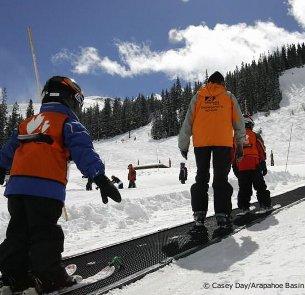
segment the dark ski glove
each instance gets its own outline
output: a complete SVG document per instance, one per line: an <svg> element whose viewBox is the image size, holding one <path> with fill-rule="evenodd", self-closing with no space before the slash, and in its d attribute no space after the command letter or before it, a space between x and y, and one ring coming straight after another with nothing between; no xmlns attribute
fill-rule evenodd
<svg viewBox="0 0 305 295"><path fill-rule="evenodd" d="M87 191L92 190L92 182L88 180L87 184L86 185L86 189Z"/></svg>
<svg viewBox="0 0 305 295"><path fill-rule="evenodd" d="M266 175L268 171L267 170L266 161L262 161L260 164L261 170L264 177Z"/></svg>
<svg viewBox="0 0 305 295"><path fill-rule="evenodd" d="M235 161L238 162L238 161L242 160L243 156L243 146L242 144L238 144L236 148L235 155Z"/></svg>
<svg viewBox="0 0 305 295"><path fill-rule="evenodd" d="M116 187L105 174L101 174L94 178L93 180L96 184L100 190L100 192L102 199L103 203L106 204L108 203L108 198L110 198L116 202L121 202L121 197L120 193Z"/></svg>
<svg viewBox="0 0 305 295"><path fill-rule="evenodd" d="M2 167L0 167L0 184L3 185L5 180L6 173L6 169Z"/></svg>
<svg viewBox="0 0 305 295"><path fill-rule="evenodd" d="M182 157L186 159L187 160L188 151L184 151L180 150Z"/></svg>
<svg viewBox="0 0 305 295"><path fill-rule="evenodd" d="M237 166L236 165L232 165L233 172L236 177L238 178L238 175L239 171Z"/></svg>

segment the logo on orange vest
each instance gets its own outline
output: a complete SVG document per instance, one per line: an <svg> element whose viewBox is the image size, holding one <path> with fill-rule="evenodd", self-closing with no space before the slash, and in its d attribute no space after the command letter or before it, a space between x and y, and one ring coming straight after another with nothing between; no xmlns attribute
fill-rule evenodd
<svg viewBox="0 0 305 295"><path fill-rule="evenodd" d="M50 127L50 123L49 120L46 119L43 114L38 114L37 116L33 116L33 117L28 123L26 127L27 134L39 133L43 133Z"/></svg>
<svg viewBox="0 0 305 295"><path fill-rule="evenodd" d="M214 96L205 96L205 102L208 102L206 103L211 102L215 101L216 97Z"/></svg>

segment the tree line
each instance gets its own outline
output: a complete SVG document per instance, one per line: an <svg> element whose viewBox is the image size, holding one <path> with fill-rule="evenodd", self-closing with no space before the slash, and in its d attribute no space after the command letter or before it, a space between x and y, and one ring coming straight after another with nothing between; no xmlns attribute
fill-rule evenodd
<svg viewBox="0 0 305 295"><path fill-rule="evenodd" d="M152 94L148 97L140 94L136 97L122 99L118 98L113 99L109 98L105 99L103 108L97 103L93 106L84 109L79 116L80 120L88 130L93 140L106 139L146 125L152 121L151 135L153 139L159 139L177 135L182 124L191 99L202 85L207 82L209 75L205 70L204 81L187 82L183 87L178 76L170 89L161 90L161 95ZM253 114L257 112L267 112L278 109L282 96L279 86L279 77L283 71L291 68L304 66L305 62L305 43L283 46L272 53L262 54L257 61L254 60L250 63L243 63L233 71L226 73L225 77L227 89L236 96L243 113ZM2 88L0 106L0 146L4 143L12 132L24 118L20 112L18 103L14 104L9 113L7 103L8 97L6 88ZM26 118L34 114L33 102L30 100L25 114Z"/></svg>
<svg viewBox="0 0 305 295"><path fill-rule="evenodd" d="M21 121L25 119L21 113L20 108L17 102L14 103L10 112L9 113L7 101L8 101L7 89L2 87L0 95L1 99L0 108L0 146L1 146L7 141L11 134L12 134L13 130L17 128ZM34 114L34 111L33 102L30 98L25 114L26 118L27 118Z"/></svg>
<svg viewBox="0 0 305 295"><path fill-rule="evenodd" d="M275 110L279 108L282 95L279 85L279 77L283 71L296 67L302 67L305 63L305 43L296 45L294 44L283 46L272 53L262 54L257 61L254 60L250 63L243 63L233 71L227 73L225 79L227 89L235 95L239 103L243 113L252 114L259 112L270 112L270 110ZM161 107L155 115L153 120L152 131L152 138L159 139L177 135L182 124L191 98L195 95L199 87L207 82L209 76L206 70L204 82L196 81L192 87L191 83L187 83L183 89L178 78L170 90L162 91Z"/></svg>

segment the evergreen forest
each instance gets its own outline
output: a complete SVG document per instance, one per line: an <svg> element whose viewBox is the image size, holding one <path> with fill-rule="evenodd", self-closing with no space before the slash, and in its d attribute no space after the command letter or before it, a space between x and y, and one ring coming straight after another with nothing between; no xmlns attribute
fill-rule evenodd
<svg viewBox="0 0 305 295"><path fill-rule="evenodd" d="M131 98L106 98L102 110L99 104L84 109L79 116L80 120L88 130L93 140L106 139L152 123L151 135L153 139L159 139L177 135L182 124L191 99L197 91L208 79L209 73L203 68L204 81L198 81L186 82L183 86L178 76L170 89L161 89L159 95L153 94L147 97L142 94ZM278 110L282 97L279 85L279 77L283 71L291 68L305 66L305 43L287 45L271 53L261 55L257 61L253 60L250 64L243 63L233 71L225 74L226 86L236 97L243 113L252 114L263 111L267 114L272 110ZM0 146L4 143L12 132L24 118L20 112L18 103L14 104L8 113L8 90L3 86L0 95ZM34 114L33 102L30 98L25 114L26 118Z"/></svg>

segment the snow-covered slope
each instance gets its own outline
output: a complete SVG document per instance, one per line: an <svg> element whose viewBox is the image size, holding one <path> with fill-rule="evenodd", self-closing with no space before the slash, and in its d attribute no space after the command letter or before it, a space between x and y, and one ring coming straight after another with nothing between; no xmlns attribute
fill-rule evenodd
<svg viewBox="0 0 305 295"><path fill-rule="evenodd" d="M253 117L256 124L255 129L262 129L263 133L262 134L267 145L268 151L273 151L275 160L277 165L285 165L288 157L288 164L298 164L305 161L305 123L305 72L305 68L295 68L285 72L280 78L280 88L282 92L283 98L280 105L281 106L279 110L271 112L270 116L266 117L263 113L258 114ZM289 153L288 152L290 137L291 135L291 141Z"/></svg>
<svg viewBox="0 0 305 295"><path fill-rule="evenodd" d="M111 139L93 143L96 149L105 162L107 175L117 175L124 183L124 188L121 192L123 201L119 204L111 202L104 206L97 190L85 191L86 180L82 178L75 165L71 165L66 204L68 220L60 219L66 238L64 255L70 255L107 245L192 220L189 189L194 180L196 169L192 149L186 164L189 170L189 178L184 186L178 180L180 162L184 161L177 147L177 137L160 140L152 140L150 136L150 125L131 132L131 136L124 134ZM304 220L303 216L304 204L288 209L254 227L249 228L221 243L171 265L157 273L149 275L141 281L127 288L110 292L112 294L139 294L141 290L148 294L174 294L178 295L191 294L224 294L229 289L211 288L206 291L202 285L206 282L233 283L246 281L257 283L286 283L303 283L304 274L304 265L303 250L305 243ZM280 79L283 98L280 109L272 112L267 117L262 113L254 115L257 130L262 129L268 155L273 150L276 165L272 167L268 158L268 173L265 179L272 196L282 193L305 184L305 162L304 139L305 129L303 104L305 100L305 68L287 71ZM137 189L127 189L127 164L149 164L159 162L167 164L171 158L172 167L168 169L157 169L137 170ZM9 216L6 207L6 198L0 198L0 241L4 239ZM248 294L304 294L305 289L294 291L275 289L269 290L252 289ZM231 172L229 179L234 188L232 200L235 208L238 188L236 177ZM213 192L210 188L209 215L213 214ZM285 171L291 127L292 132L287 171ZM245 294L245 290L234 287L233 294ZM0 188L1 194L5 188Z"/></svg>

